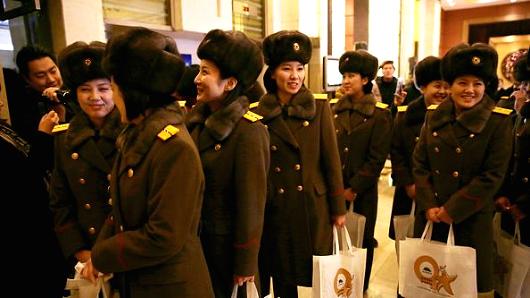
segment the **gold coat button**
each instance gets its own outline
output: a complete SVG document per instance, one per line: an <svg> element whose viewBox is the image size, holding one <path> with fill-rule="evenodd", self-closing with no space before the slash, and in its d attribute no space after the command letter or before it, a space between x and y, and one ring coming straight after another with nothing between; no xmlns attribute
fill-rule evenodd
<svg viewBox="0 0 530 298"><path fill-rule="evenodd" d="M439 170L435 170L435 174L439 175L440 173L440 171Z"/></svg>
<svg viewBox="0 0 530 298"><path fill-rule="evenodd" d="M525 183L528 183L529 179L528 177L525 177L521 180Z"/></svg>
<svg viewBox="0 0 530 298"><path fill-rule="evenodd" d="M134 170L131 168L130 168L127 173L127 176L130 178L134 176Z"/></svg>
<svg viewBox="0 0 530 298"><path fill-rule="evenodd" d="M80 178L79 181L79 183L83 185L86 184L86 180L84 178Z"/></svg>
<svg viewBox="0 0 530 298"><path fill-rule="evenodd" d="M458 147L455 149L455 150L457 154L461 154L462 153L462 149Z"/></svg>
<svg viewBox="0 0 530 298"><path fill-rule="evenodd" d="M278 149L279 148L275 145L272 145L271 148L272 151L277 151Z"/></svg>
<svg viewBox="0 0 530 298"><path fill-rule="evenodd" d="M264 125L266 129L268 129L268 125Z"/></svg>
<svg viewBox="0 0 530 298"><path fill-rule="evenodd" d="M299 192L303 191L303 186L301 185L299 185L296 187L297 191L301 191Z"/></svg>
<svg viewBox="0 0 530 298"><path fill-rule="evenodd" d="M216 151L220 151L221 147L221 144L217 144L214 146L214 150Z"/></svg>
<svg viewBox="0 0 530 298"><path fill-rule="evenodd" d="M339 129L336 129L336 133L338 134L339 133Z"/></svg>
<svg viewBox="0 0 530 298"><path fill-rule="evenodd" d="M346 147L342 150L346 153L349 152L349 149L350 148Z"/></svg>
<svg viewBox="0 0 530 298"><path fill-rule="evenodd" d="M421 139L419 137L415 137L415 142L417 142Z"/></svg>
<svg viewBox="0 0 530 298"><path fill-rule="evenodd" d="M435 147L434 150L436 153L439 153L440 151L439 147Z"/></svg>
<svg viewBox="0 0 530 298"><path fill-rule="evenodd" d="M119 229L122 233L124 230L124 229L123 225L121 225L120 224Z"/></svg>
<svg viewBox="0 0 530 298"><path fill-rule="evenodd" d="M469 135L469 138L474 138L475 136L473 133Z"/></svg>
<svg viewBox="0 0 530 298"><path fill-rule="evenodd" d="M459 176L459 172L458 171L454 171L452 174L452 175L454 178L458 178Z"/></svg>
<svg viewBox="0 0 530 298"><path fill-rule="evenodd" d="M301 165L299 164L295 164L294 168L297 172L298 171L301 169Z"/></svg>
<svg viewBox="0 0 530 298"><path fill-rule="evenodd" d="M278 194L283 194L285 192L283 188L279 188L278 190Z"/></svg>
<svg viewBox="0 0 530 298"><path fill-rule="evenodd" d="M334 118L338 118L338 114L334 114L333 118L334 116Z"/></svg>
<svg viewBox="0 0 530 298"><path fill-rule="evenodd" d="M277 173L280 173L281 172L281 168L279 167L275 167L274 171Z"/></svg>
<svg viewBox="0 0 530 298"><path fill-rule="evenodd" d="M434 132L433 131L432 136L437 137L438 135L438 133L437 132Z"/></svg>
<svg viewBox="0 0 530 298"><path fill-rule="evenodd" d="M365 118L364 117L363 122L366 122L367 120L367 118Z"/></svg>
<svg viewBox="0 0 530 298"><path fill-rule="evenodd" d="M111 198L110 198L108 200L108 205L111 205L111 207L113 203L113 199Z"/></svg>
<svg viewBox="0 0 530 298"><path fill-rule="evenodd" d="M110 181L111 180L111 176L110 172L107 176L107 180Z"/></svg>
<svg viewBox="0 0 530 298"><path fill-rule="evenodd" d="M309 122L307 121L305 121L301 124L305 127L309 126Z"/></svg>
<svg viewBox="0 0 530 298"><path fill-rule="evenodd" d="M110 185L108 185L107 190L107 192L111 193L110 192Z"/></svg>
<svg viewBox="0 0 530 298"><path fill-rule="evenodd" d="M114 221L114 217L112 214L110 217L110 221L113 222Z"/></svg>
<svg viewBox="0 0 530 298"><path fill-rule="evenodd" d="M71 154L71 158L74 160L77 160L79 158L79 154L75 152Z"/></svg>
<svg viewBox="0 0 530 298"><path fill-rule="evenodd" d="M94 227L90 227L88 230L89 234L94 235L96 233L96 229Z"/></svg>
<svg viewBox="0 0 530 298"><path fill-rule="evenodd" d="M90 210L91 209L91 205L88 203L87 202L84 206L84 207L86 210Z"/></svg>

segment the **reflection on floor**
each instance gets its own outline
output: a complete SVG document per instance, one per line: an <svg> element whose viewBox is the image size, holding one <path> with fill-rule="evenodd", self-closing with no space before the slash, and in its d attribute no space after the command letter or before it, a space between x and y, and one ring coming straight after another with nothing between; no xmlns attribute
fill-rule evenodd
<svg viewBox="0 0 530 298"><path fill-rule="evenodd" d="M369 288L364 298L393 298L397 296L397 282L398 278L397 259L395 252L394 241L388 237L388 231L390 219L394 189L391 185L390 176L390 162L387 161L379 182L379 191L378 214L375 232L375 237L379 244L374 253L374 259ZM299 298L311 298L311 288L299 288Z"/></svg>

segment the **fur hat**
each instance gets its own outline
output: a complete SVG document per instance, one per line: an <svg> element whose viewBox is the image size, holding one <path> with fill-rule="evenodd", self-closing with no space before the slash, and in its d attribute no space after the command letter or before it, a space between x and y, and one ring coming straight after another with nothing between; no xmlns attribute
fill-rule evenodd
<svg viewBox="0 0 530 298"><path fill-rule="evenodd" d="M340 57L339 62L339 70L342 75L346 72L359 73L363 77L367 77L370 81L374 79L377 73L378 65L378 59L366 51L364 50L359 50L355 51L347 51Z"/></svg>
<svg viewBox="0 0 530 298"><path fill-rule="evenodd" d="M196 64L192 64L186 68L177 86L177 91L180 96L187 97L197 97L197 89L194 80L199 72L200 67Z"/></svg>
<svg viewBox="0 0 530 298"><path fill-rule="evenodd" d="M89 44L79 41L70 45L63 49L59 55L59 67L61 71L65 86L74 92L78 86L85 82L95 79L109 77L103 70L101 62L105 51L105 43L94 41Z"/></svg>
<svg viewBox="0 0 530 298"><path fill-rule="evenodd" d="M185 64L180 56L174 39L159 33L140 27L133 27L124 33L112 37L108 42L103 62L103 67L114 79L119 84L127 85L131 88L141 90L148 93L171 94L176 90L177 84L185 69Z"/></svg>
<svg viewBox="0 0 530 298"><path fill-rule="evenodd" d="M283 62L290 61L297 61L305 65L310 61L312 52L312 46L311 41L308 36L298 31L280 31L266 37L263 41L263 53L265 62L270 68L274 68Z"/></svg>
<svg viewBox="0 0 530 298"><path fill-rule="evenodd" d="M487 44L477 43L470 45L463 43L450 49L442 59L442 76L450 85L457 77L465 75L473 75L482 79L487 86L493 83L498 83L496 72L498 63L498 55L495 49Z"/></svg>
<svg viewBox="0 0 530 298"><path fill-rule="evenodd" d="M432 56L428 56L416 64L414 71L414 82L415 86L419 89L422 87L427 86L430 82L435 81L442 80L442 76L440 67L441 63L441 59L437 57Z"/></svg>
<svg viewBox="0 0 530 298"><path fill-rule="evenodd" d="M226 32L218 29L214 29L207 33L197 49L197 54L199 58L209 60L215 63L219 68L221 73L224 78L232 76L236 78L245 90L256 81L263 67L263 59L260 48L257 43L246 36L243 32L237 31L230 31Z"/></svg>
<svg viewBox="0 0 530 298"><path fill-rule="evenodd" d="M530 61L528 58L528 52L520 58L516 63L514 67L514 76L516 80L516 81L520 82L525 81L530 81Z"/></svg>

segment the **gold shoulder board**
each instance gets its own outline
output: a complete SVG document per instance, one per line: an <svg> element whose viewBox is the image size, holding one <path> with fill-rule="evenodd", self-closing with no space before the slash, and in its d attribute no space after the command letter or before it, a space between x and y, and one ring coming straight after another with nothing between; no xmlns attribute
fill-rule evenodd
<svg viewBox="0 0 530 298"><path fill-rule="evenodd" d="M427 106L427 110L436 110L438 106L439 105L433 105L435 104L431 105L428 107Z"/></svg>
<svg viewBox="0 0 530 298"><path fill-rule="evenodd" d="M514 110L500 107L495 107L493 110L494 113L497 113L505 115L510 115L513 111Z"/></svg>
<svg viewBox="0 0 530 298"><path fill-rule="evenodd" d="M159 132L157 136L162 140L165 141L173 136L179 132L179 128L176 127L172 125L167 125L164 129Z"/></svg>
<svg viewBox="0 0 530 298"><path fill-rule="evenodd" d="M376 102L375 106L378 108L383 109L384 109L388 108L388 104L387 104L380 102Z"/></svg>
<svg viewBox="0 0 530 298"><path fill-rule="evenodd" d="M501 95L500 100L508 100L509 98L509 96L502 96Z"/></svg>
<svg viewBox="0 0 530 298"><path fill-rule="evenodd" d="M402 105L404 106L398 106L397 108L398 112L404 112L406 111L408 107L407 105Z"/></svg>
<svg viewBox="0 0 530 298"><path fill-rule="evenodd" d="M259 103L260 102L254 102L249 105L249 109L253 109L258 107Z"/></svg>
<svg viewBox="0 0 530 298"><path fill-rule="evenodd" d="M328 97L327 94L323 93L325 94L321 93L317 93L313 94L313 95L315 99L323 100L327 100Z"/></svg>
<svg viewBox="0 0 530 298"><path fill-rule="evenodd" d="M52 133L56 133L68 130L69 126L69 123L67 123L63 124L55 125L52 130Z"/></svg>
<svg viewBox="0 0 530 298"><path fill-rule="evenodd" d="M244 114L243 117L251 122L255 122L264 118L260 115L251 111L246 111L248 112Z"/></svg>
<svg viewBox="0 0 530 298"><path fill-rule="evenodd" d="M336 104L339 100L339 98L332 98L334 99L330 99L330 104Z"/></svg>
<svg viewBox="0 0 530 298"><path fill-rule="evenodd" d="M185 107L186 101L178 101L178 103L181 108Z"/></svg>

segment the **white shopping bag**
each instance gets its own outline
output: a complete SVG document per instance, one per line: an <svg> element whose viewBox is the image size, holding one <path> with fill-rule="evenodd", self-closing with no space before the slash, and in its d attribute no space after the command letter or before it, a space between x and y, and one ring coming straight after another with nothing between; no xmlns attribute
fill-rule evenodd
<svg viewBox="0 0 530 298"><path fill-rule="evenodd" d="M313 256L312 298L344 298L363 297L363 287L366 262L366 249L362 249L353 247L346 227L342 227L342 233L343 241L346 243L344 251L339 251L339 242L337 229L334 225L333 230L333 254L326 256Z"/></svg>
<svg viewBox="0 0 530 298"><path fill-rule="evenodd" d="M258 291L254 282L249 282L251 281L247 282L246 283L246 297L249 298L259 298L259 296ZM234 285L232 293L231 298L237 298L238 292L238 284Z"/></svg>
<svg viewBox="0 0 530 298"><path fill-rule="evenodd" d="M399 294L405 297L412 297L416 298L433 297L477 298L476 262L476 252L474 248L454 245L454 234L452 225L450 226L448 239L446 244L430 241L432 233L433 224L430 220L426 226L421 238L409 238L400 241L399 270Z"/></svg>
<svg viewBox="0 0 530 298"><path fill-rule="evenodd" d="M350 210L347 211L346 216L346 223L345 225L349 234L352 243L354 247L361 248L363 244L363 240L366 221L366 216L354 212L353 201L350 205Z"/></svg>
<svg viewBox="0 0 530 298"><path fill-rule="evenodd" d="M520 243L520 231L519 222L516 222L515 233L513 240L514 245L512 247L509 258L511 267L509 274L506 275L505 290L504 298L525 298L530 297L530 248Z"/></svg>
<svg viewBox="0 0 530 298"><path fill-rule="evenodd" d="M415 202L413 201L411 208L410 214L406 215L395 215L393 218L393 222L395 234L395 246L397 255L399 261L399 240L404 240L408 237L411 238L413 237L414 227Z"/></svg>
<svg viewBox="0 0 530 298"><path fill-rule="evenodd" d="M90 281L81 277L81 270L85 267L84 263L78 262L75 267L76 272L74 278L75 279L68 279L64 290L70 290L70 298L98 298L101 291L104 298L111 298L110 291L110 285L108 281L112 276L112 274L106 275L100 274L97 280L97 284L94 284Z"/></svg>

